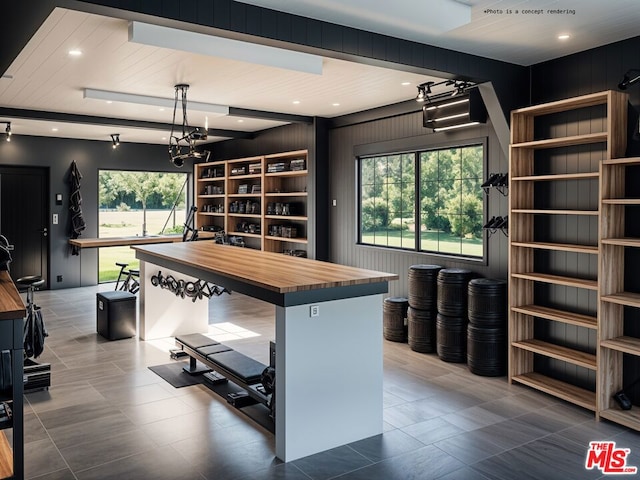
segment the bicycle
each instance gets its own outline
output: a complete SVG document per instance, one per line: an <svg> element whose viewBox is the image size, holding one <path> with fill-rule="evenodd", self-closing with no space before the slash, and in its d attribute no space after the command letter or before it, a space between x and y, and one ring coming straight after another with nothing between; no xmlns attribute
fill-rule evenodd
<svg viewBox="0 0 640 480"><path fill-rule="evenodd" d="M140 273L138 269L132 269L124 270L128 267L128 263L124 263L116 262L116 265L120 267L120 271L118 276L114 290L128 291L133 294L135 294L139 291L140 287L139 278L139 273ZM123 275L126 278L122 279ZM122 284L120 285L121 280Z"/></svg>

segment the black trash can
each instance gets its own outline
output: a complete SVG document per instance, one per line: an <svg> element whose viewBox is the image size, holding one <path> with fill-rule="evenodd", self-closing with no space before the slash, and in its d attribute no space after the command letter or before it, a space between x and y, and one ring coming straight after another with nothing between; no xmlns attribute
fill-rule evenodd
<svg viewBox="0 0 640 480"><path fill-rule="evenodd" d="M110 340L114 340L132 337L136 335L136 295L123 291L109 291L96 294L97 300L97 332L102 336Z"/></svg>

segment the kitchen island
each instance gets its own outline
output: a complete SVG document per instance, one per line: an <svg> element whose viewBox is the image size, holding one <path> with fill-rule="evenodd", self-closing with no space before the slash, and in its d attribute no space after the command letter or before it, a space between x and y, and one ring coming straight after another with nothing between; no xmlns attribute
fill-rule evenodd
<svg viewBox="0 0 640 480"><path fill-rule="evenodd" d="M203 312L206 302L183 299L152 285L150 278L158 273L194 280L200 279L275 305L276 315L276 456L284 461L289 461L382 433L382 361L382 316L383 294L388 292L388 281L399 279L397 275L279 254L201 241L132 247L141 261L140 335L143 339L165 334L203 333L207 331L208 310ZM200 323L194 326L193 315L199 316ZM186 322L191 331L182 328Z"/></svg>

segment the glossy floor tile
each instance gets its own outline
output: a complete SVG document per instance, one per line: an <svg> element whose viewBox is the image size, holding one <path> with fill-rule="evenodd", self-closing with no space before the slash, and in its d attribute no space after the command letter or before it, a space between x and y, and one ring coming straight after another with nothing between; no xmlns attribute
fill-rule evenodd
<svg viewBox="0 0 640 480"><path fill-rule="evenodd" d="M472 376L464 364L442 363L436 355L413 352L403 343L384 342L384 433L286 464L275 458L275 438L202 384L175 389L146 367L170 362L168 350L173 347L172 338L144 343L135 338L109 342L96 334L95 294L113 285L76 289L36 292L36 302L41 305L49 333L41 360L52 364L52 388L27 394L25 410L25 461L27 478L46 480L88 479L291 480L365 479L372 480L442 479L448 480L601 478L601 471L585 471L584 462L589 441L612 439L621 447L632 448L629 465L640 465L640 434L607 422L596 422L592 413L525 387L508 384L507 379ZM237 294L210 299L210 332L239 351L268 364L270 340L274 338L274 306Z"/></svg>

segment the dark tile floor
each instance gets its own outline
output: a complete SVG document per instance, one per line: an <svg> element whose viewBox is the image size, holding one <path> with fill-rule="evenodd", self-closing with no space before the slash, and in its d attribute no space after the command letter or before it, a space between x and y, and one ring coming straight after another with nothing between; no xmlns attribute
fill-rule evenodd
<svg viewBox="0 0 640 480"><path fill-rule="evenodd" d="M640 466L640 434L604 421L597 423L591 413L525 387L508 384L505 378L488 378L471 375L464 365L441 362L436 356L414 353L404 344L384 342L384 434L285 464L274 458L274 439L271 434L228 406L226 402L202 385L176 389L148 370L149 366L169 363L168 349L174 346L171 340L141 342L137 338L108 342L95 334L95 292L111 288L107 286L36 292L36 302L42 306L49 334L42 360L52 363L52 388L27 395L25 460L27 477L42 479L191 479L305 479L467 479L600 479L601 472L584 470L588 441L610 439L632 450L628 465ZM211 335L264 363L268 363L268 341L274 337L274 307L236 294L211 300Z"/></svg>

